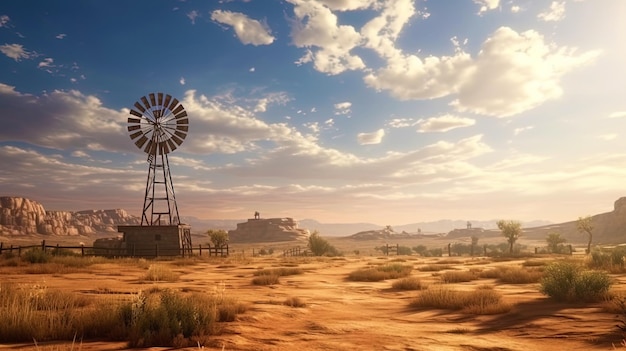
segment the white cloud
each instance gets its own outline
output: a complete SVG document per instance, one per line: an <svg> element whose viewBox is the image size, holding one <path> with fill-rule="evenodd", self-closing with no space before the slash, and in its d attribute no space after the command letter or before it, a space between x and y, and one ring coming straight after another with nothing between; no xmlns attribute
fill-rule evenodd
<svg viewBox="0 0 626 351"><path fill-rule="evenodd" d="M3 27L9 27L10 23L10 17L6 15L1 15L0 18L0 28Z"/></svg>
<svg viewBox="0 0 626 351"><path fill-rule="evenodd" d="M315 69L321 72L334 75L350 70L364 69L365 65L360 57L350 52L361 43L361 35L351 26L338 24L337 16L331 12L329 8L318 2L305 0L286 0L294 5L295 20L293 24L291 35L295 46L307 49L306 53L295 64L301 64L313 62Z"/></svg>
<svg viewBox="0 0 626 351"><path fill-rule="evenodd" d="M445 115L438 117L434 117L418 122L418 131L423 133L426 132L446 132L454 129L471 126L475 124L475 120L473 119L460 117L452 115Z"/></svg>
<svg viewBox="0 0 626 351"><path fill-rule="evenodd" d="M186 16L191 20L192 24L196 24L195 23L196 18L200 17L200 14L195 10L190 11L192 12L187 13L187 15Z"/></svg>
<svg viewBox="0 0 626 351"><path fill-rule="evenodd" d="M542 20L548 22L554 22L562 20L565 16L565 1L552 1L549 8L544 11L539 13L537 17Z"/></svg>
<svg viewBox="0 0 626 351"><path fill-rule="evenodd" d="M563 90L560 85L560 78L574 69L593 61L598 56L598 52L589 51L578 55L575 49L548 44L540 34L531 30L519 33L507 27L501 27L483 43L481 50L468 69L460 73L458 85L458 99L452 103L458 110L498 117L508 117L534 108L547 101L559 98Z"/></svg>
<svg viewBox="0 0 626 351"><path fill-rule="evenodd" d="M518 135L523 132L534 129L534 126L524 126L526 127L522 127L516 128L514 130L514 135Z"/></svg>
<svg viewBox="0 0 626 351"><path fill-rule="evenodd" d="M38 65L38 68L42 69L43 68L49 68L54 67L54 63L53 65L54 60L51 58L45 58L43 62L42 60Z"/></svg>
<svg viewBox="0 0 626 351"><path fill-rule="evenodd" d="M608 118L621 118L626 117L626 111L617 111L610 114L609 114Z"/></svg>
<svg viewBox="0 0 626 351"><path fill-rule="evenodd" d="M256 68L255 70L255 67L251 67L249 70L249 72L255 72Z"/></svg>
<svg viewBox="0 0 626 351"><path fill-rule="evenodd" d="M413 126L417 124L417 123L414 119L410 118L394 118L396 119L392 119L386 123L386 126L388 126L392 128L404 128Z"/></svg>
<svg viewBox="0 0 626 351"><path fill-rule="evenodd" d="M179 81L179 82L181 85L185 85L186 83L186 81L184 77L181 77Z"/></svg>
<svg viewBox="0 0 626 351"><path fill-rule="evenodd" d="M67 35L62 33L60 34L58 34L55 38L59 39L63 39L66 38Z"/></svg>
<svg viewBox="0 0 626 351"><path fill-rule="evenodd" d="M220 23L232 26L239 40L244 44L251 44L256 46L261 45L267 45L272 44L275 38L271 34L270 30L267 25L262 23L257 20L251 19L244 14L240 13L220 10L214 10L211 15L211 19Z"/></svg>
<svg viewBox="0 0 626 351"><path fill-rule="evenodd" d="M359 143L359 144L363 145L374 144L380 144L385 134L385 133L384 129L380 129L376 131L371 133L360 133L357 135L357 139Z"/></svg>
<svg viewBox="0 0 626 351"><path fill-rule="evenodd" d="M512 5L511 8L511 12L514 13L518 13L522 11L522 8L520 6L516 5Z"/></svg>
<svg viewBox="0 0 626 351"><path fill-rule="evenodd" d="M496 9L500 6L499 2L501 1L499 0L474 0L474 3L480 6L479 13L480 14L481 14L488 11Z"/></svg>
<svg viewBox="0 0 626 351"><path fill-rule="evenodd" d="M385 3L383 8L379 15L365 24L361 30L361 34L365 39L365 46L374 50L382 57L389 58L400 57L401 51L395 47L395 43L404 27L415 13L414 2L410 0L393 0Z"/></svg>
<svg viewBox="0 0 626 351"><path fill-rule="evenodd" d="M366 9L376 4L376 0L319 0L319 2L323 4L332 10L343 11L349 11Z"/></svg>
<svg viewBox="0 0 626 351"><path fill-rule="evenodd" d="M15 61L19 61L22 59L28 59L32 57L37 56L32 52L30 52L24 49L23 45L19 44L7 44L0 46L0 51L8 57L14 59Z"/></svg>
<svg viewBox="0 0 626 351"><path fill-rule="evenodd" d="M352 103L350 102L340 102L342 103L338 103L334 104L335 111L334 115L348 115L351 113L351 109Z"/></svg>

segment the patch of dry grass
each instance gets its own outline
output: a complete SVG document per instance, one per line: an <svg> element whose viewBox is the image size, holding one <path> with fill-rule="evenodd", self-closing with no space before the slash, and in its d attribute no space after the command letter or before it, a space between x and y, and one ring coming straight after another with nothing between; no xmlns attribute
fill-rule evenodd
<svg viewBox="0 0 626 351"><path fill-rule="evenodd" d="M180 274L174 271L167 267L163 264L156 264L156 263L149 266L147 273L144 275L143 279L147 281L158 282L162 281L169 282L174 282L179 280Z"/></svg>
<svg viewBox="0 0 626 351"><path fill-rule="evenodd" d="M515 266L499 266L499 267L482 271L478 274L480 278L489 279L495 279L499 282L507 284L527 284L538 283L541 279L543 275L542 267L537 268L533 267L528 268Z"/></svg>
<svg viewBox="0 0 626 351"><path fill-rule="evenodd" d="M369 268L361 269L351 272L348 276L348 280L355 281L375 282L390 279L395 279L408 276L412 272L413 267L409 265L404 265L397 263L392 263L384 265L378 266L374 268Z"/></svg>
<svg viewBox="0 0 626 351"><path fill-rule="evenodd" d="M455 283L468 282L474 280L478 278L474 272L470 271L446 271L440 275L440 279L445 283Z"/></svg>
<svg viewBox="0 0 626 351"><path fill-rule="evenodd" d="M502 296L490 286L483 285L478 287L472 291L458 291L442 286L432 288L422 291L418 297L410 303L410 307L421 308L427 307L439 309L458 310L464 313L481 315L506 313L510 311L512 307L511 305L502 301Z"/></svg>
<svg viewBox="0 0 626 351"><path fill-rule="evenodd" d="M451 269L452 267L451 265L433 264L428 264L430 265L419 266L416 270L423 272L439 272L439 271Z"/></svg>
<svg viewBox="0 0 626 351"><path fill-rule="evenodd" d="M302 308L307 306L307 305L301 298L297 297L288 297L283 303L283 305L289 306L291 307Z"/></svg>
<svg viewBox="0 0 626 351"><path fill-rule="evenodd" d="M392 289L397 290L421 290L425 288L425 286L418 277L407 277L394 281L392 285Z"/></svg>

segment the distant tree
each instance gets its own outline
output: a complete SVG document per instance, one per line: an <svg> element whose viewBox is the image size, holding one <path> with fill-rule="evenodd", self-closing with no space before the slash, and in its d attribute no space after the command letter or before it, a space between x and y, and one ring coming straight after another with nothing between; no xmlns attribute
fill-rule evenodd
<svg viewBox="0 0 626 351"><path fill-rule="evenodd" d="M394 232L392 226L390 225L386 225L385 230L385 231L390 233Z"/></svg>
<svg viewBox="0 0 626 351"><path fill-rule="evenodd" d="M425 254L428 250L428 248L426 246L422 245L418 245L412 248L412 250L416 252L416 253L420 255L425 256Z"/></svg>
<svg viewBox="0 0 626 351"><path fill-rule="evenodd" d="M215 247L220 248L224 247L228 244L229 238L228 233L224 230L215 230L211 229L207 231L207 233L211 242Z"/></svg>
<svg viewBox="0 0 626 351"><path fill-rule="evenodd" d="M587 254L591 253L590 252L593 235L592 232L593 230L592 217L588 215L584 217L579 217L577 223L577 228L579 232L583 233L583 232L587 234L588 236Z"/></svg>
<svg viewBox="0 0 626 351"><path fill-rule="evenodd" d="M479 237L475 235L472 235L471 238L471 256L474 256L475 250L476 246L477 247L479 239Z"/></svg>
<svg viewBox="0 0 626 351"><path fill-rule="evenodd" d="M566 242L565 238L561 237L560 233L552 232L554 233L549 233L546 239L550 252L555 253L561 252L560 247L561 245Z"/></svg>
<svg viewBox="0 0 626 351"><path fill-rule="evenodd" d="M400 255L411 255L412 251L413 250L409 247L405 246L398 246L397 249L397 254Z"/></svg>
<svg viewBox="0 0 626 351"><path fill-rule="evenodd" d="M521 223L517 221L510 220L506 221L505 220L501 220L497 222L497 227L501 230L502 234L507 240L509 244L509 253L513 253L513 247L515 243L519 238L522 234Z"/></svg>
<svg viewBox="0 0 626 351"><path fill-rule="evenodd" d="M325 239L321 237L317 231L310 234L308 241L308 247L311 252L316 256L338 256L340 252Z"/></svg>

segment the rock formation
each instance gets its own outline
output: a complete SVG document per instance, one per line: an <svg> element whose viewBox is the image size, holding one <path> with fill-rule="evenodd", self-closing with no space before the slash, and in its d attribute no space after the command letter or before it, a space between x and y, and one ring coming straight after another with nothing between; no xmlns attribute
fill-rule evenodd
<svg viewBox="0 0 626 351"><path fill-rule="evenodd" d="M270 242L300 240L306 240L309 235L309 230L298 228L298 223L291 218L274 218L262 219L248 219L247 222L237 224L237 229L228 231L230 242L240 243L243 242Z"/></svg>
<svg viewBox="0 0 626 351"><path fill-rule="evenodd" d="M88 210L75 212L65 211L45 211L44 207L36 201L20 197L0 197L0 235L40 234L45 235L86 235L107 232L117 232L116 225L136 225L140 223L140 218L130 215L124 210L120 209L110 210Z"/></svg>

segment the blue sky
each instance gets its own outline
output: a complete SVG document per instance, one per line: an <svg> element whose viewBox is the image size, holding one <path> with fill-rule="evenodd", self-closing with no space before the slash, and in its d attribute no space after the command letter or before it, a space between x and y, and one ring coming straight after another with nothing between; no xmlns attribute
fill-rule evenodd
<svg viewBox="0 0 626 351"><path fill-rule="evenodd" d="M622 0L445 0L415 1L405 0L57 1L3 1L0 13L0 195L29 197L42 203L48 210L121 209L140 215L148 168L145 154L134 145L126 130L130 107L143 96L160 91L180 99L189 116L190 130L185 142L169 156L180 215L210 219L244 219L259 211L263 217L313 218L323 222L367 222L396 225L441 219L497 219L569 221L581 216L610 211L615 200L626 195L626 140L621 136L626 127L626 2Z"/></svg>

